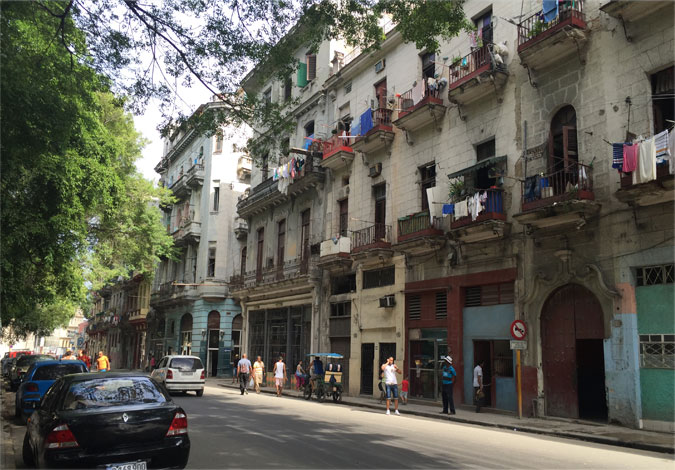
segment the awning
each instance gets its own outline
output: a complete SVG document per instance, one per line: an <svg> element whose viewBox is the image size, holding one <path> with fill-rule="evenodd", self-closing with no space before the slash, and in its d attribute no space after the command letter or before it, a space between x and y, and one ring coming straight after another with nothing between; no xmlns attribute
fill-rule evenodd
<svg viewBox="0 0 675 470"><path fill-rule="evenodd" d="M493 166L499 163L505 162L508 156L504 155L489 158L481 161L472 166L466 168L462 170L449 174L448 177L450 179L460 177L485 167Z"/></svg>

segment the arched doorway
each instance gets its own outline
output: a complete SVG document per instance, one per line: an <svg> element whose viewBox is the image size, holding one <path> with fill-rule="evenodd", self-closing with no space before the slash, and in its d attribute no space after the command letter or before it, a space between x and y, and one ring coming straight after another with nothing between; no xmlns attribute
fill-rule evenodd
<svg viewBox="0 0 675 470"><path fill-rule="evenodd" d="M180 354L186 355L190 355L191 353L192 334L193 320L191 313L187 313L182 316L180 326Z"/></svg>
<svg viewBox="0 0 675 470"><path fill-rule="evenodd" d="M231 365L235 368L237 363L240 358L241 350L241 336L243 324L243 319L241 314L237 314L233 319L232 324L232 330L231 337L232 343L231 348L232 346L231 361Z"/></svg>
<svg viewBox="0 0 675 470"><path fill-rule="evenodd" d="M208 342L207 347L208 351L207 364L207 369L209 372L209 376L213 377L217 376L220 333L220 315L218 311L211 311L208 315L207 321L208 335Z"/></svg>
<svg viewBox="0 0 675 470"><path fill-rule="evenodd" d="M549 139L549 168L550 174L564 170L571 173L576 173L576 164L578 160L577 129L576 110L570 105L566 105L557 112L552 118Z"/></svg>
<svg viewBox="0 0 675 470"><path fill-rule="evenodd" d="M604 332L602 308L594 294L579 284L567 284L551 294L545 303L541 315L541 333L542 363L547 415L572 418L607 419L607 405L605 389L605 373L603 344Z"/></svg>

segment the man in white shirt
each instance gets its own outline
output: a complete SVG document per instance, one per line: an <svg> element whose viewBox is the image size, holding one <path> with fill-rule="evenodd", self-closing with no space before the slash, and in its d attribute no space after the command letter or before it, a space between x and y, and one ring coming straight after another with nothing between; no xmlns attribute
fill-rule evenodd
<svg viewBox="0 0 675 470"><path fill-rule="evenodd" d="M389 357L386 363L381 366L381 369L384 373L386 392L386 414L390 416L390 402L393 394L395 402L395 414L399 416L398 405L398 385L396 375L396 373L401 374L402 372L394 362L394 357Z"/></svg>
<svg viewBox="0 0 675 470"><path fill-rule="evenodd" d="M474 369L473 374L473 380L474 394L476 405L476 413L480 412L481 407L483 398L479 395L483 394L483 374L484 360L480 360Z"/></svg>
<svg viewBox="0 0 675 470"><path fill-rule="evenodd" d="M252 367L251 363L247 358L247 354L243 354L237 365L237 374L239 378L240 382L240 389L241 395L248 394L248 390L247 389L249 382L250 375Z"/></svg>

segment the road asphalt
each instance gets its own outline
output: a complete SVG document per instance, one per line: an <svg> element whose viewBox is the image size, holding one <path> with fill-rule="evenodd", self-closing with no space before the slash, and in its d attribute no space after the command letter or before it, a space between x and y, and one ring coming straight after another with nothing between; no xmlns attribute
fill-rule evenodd
<svg viewBox="0 0 675 470"><path fill-rule="evenodd" d="M251 393L243 396L236 390L208 384L203 397L177 395L173 398L187 411L192 448L188 468L551 468L674 469L675 465L672 455L491 428L428 418L407 413L405 407L401 407L401 415L385 415L383 410L303 400L298 398ZM23 468L20 455L20 443L26 428L11 421L13 394L4 391L3 410L3 468ZM7 439L7 428L12 439Z"/></svg>

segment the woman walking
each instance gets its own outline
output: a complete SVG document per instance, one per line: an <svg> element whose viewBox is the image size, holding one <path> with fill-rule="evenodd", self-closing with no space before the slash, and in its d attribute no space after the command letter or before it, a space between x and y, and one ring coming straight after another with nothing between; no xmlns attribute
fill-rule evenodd
<svg viewBox="0 0 675 470"><path fill-rule="evenodd" d="M253 366L254 374L254 380L255 390L258 395L260 392L260 386L263 381L264 374L265 370L265 366L263 360L262 362L261 356L257 356L257 360L255 362Z"/></svg>
<svg viewBox="0 0 675 470"><path fill-rule="evenodd" d="M287 379L286 371L286 367L282 357L280 356L278 361L279 362L275 363L274 370L276 389L278 398L282 396L282 394L284 383Z"/></svg>

